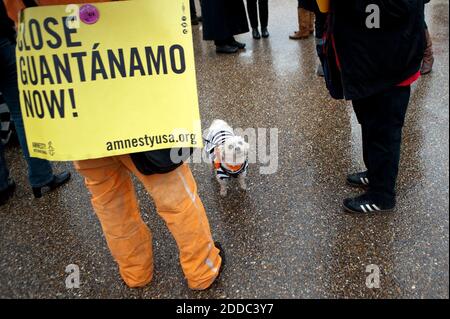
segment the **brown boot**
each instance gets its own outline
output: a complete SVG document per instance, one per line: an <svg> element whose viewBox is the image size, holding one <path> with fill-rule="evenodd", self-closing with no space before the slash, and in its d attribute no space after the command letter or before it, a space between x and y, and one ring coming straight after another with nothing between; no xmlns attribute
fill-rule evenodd
<svg viewBox="0 0 450 319"><path fill-rule="evenodd" d="M302 8L298 8L298 14L299 30L290 35L289 38L295 40L308 38L310 34L309 23L310 25L310 18L309 11L306 10Z"/></svg>
<svg viewBox="0 0 450 319"><path fill-rule="evenodd" d="M424 56L421 69L421 73L422 75L429 74L432 70L434 62L434 58L433 54L432 43L431 37L428 29L425 30L426 38L426 42L427 44L426 49L424 53Z"/></svg>
<svg viewBox="0 0 450 319"><path fill-rule="evenodd" d="M310 12L309 27L310 34L313 34L315 29L314 20L315 22L315 14L312 12Z"/></svg>

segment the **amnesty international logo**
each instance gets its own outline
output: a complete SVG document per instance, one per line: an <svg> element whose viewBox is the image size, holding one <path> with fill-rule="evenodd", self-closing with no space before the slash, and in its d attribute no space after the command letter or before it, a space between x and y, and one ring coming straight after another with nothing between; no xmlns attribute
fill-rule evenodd
<svg viewBox="0 0 450 319"><path fill-rule="evenodd" d="M43 155L47 155L47 145L44 143L33 142L32 145L32 149L34 153L38 153Z"/></svg>
<svg viewBox="0 0 450 319"><path fill-rule="evenodd" d="M54 149L53 144L50 140L50 142L48 142L48 153L50 156L54 156L55 154L55 147Z"/></svg>

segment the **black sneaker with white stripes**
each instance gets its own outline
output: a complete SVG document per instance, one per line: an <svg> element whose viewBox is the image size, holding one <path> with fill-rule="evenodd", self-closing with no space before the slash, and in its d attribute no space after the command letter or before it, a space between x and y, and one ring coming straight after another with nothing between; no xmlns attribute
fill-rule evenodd
<svg viewBox="0 0 450 319"><path fill-rule="evenodd" d="M395 203L388 205L375 200L367 193L354 198L348 198L344 200L343 205L344 208L347 212L360 214L371 213L384 212L388 212L392 211L395 207Z"/></svg>
<svg viewBox="0 0 450 319"><path fill-rule="evenodd" d="M355 187L368 188L369 186L368 172L366 171L362 172L360 172L353 174L348 175L347 178L347 184L353 187Z"/></svg>

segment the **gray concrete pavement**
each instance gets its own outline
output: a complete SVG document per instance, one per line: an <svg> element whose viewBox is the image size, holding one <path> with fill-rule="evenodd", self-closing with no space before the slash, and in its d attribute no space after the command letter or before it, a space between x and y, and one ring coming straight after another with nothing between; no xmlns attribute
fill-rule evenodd
<svg viewBox="0 0 450 319"><path fill-rule="evenodd" d="M201 197L207 209L214 237L225 247L228 265L215 289L205 292L192 292L186 286L178 261L176 245L142 186L136 183L143 217L154 234L155 275L152 283L143 289L128 289L121 280L116 265L110 255L81 177L76 174L69 185L38 200L33 199L26 178L26 166L17 148L8 150L6 155L19 188L10 203L0 208L0 298L322 298L449 298L449 95L448 0L433 0L427 10L427 18L434 43L436 61L433 73L423 77L414 85L405 129L398 189L398 208L392 214L357 216L342 213L341 200L358 192L344 185L345 174L363 169L359 128L349 103L335 101L328 97L322 79L315 75L316 61L314 39L291 41L287 35L296 28L296 0L271 0L270 39L255 42L248 33L238 38L248 44L247 50L233 56L217 56L211 43L202 42L200 28L194 27L194 34L201 115L205 129L214 118L222 118L234 126L244 128L279 128L279 171L272 175L259 175L258 164L250 165L249 188L246 194L234 189L226 199L219 198L218 187L212 178L207 164L192 164ZM68 290L65 286L65 267L70 264L79 264L81 272L81 289ZM366 266L377 264L381 271L380 289L366 288ZM73 170L72 163L56 163L56 170Z"/></svg>

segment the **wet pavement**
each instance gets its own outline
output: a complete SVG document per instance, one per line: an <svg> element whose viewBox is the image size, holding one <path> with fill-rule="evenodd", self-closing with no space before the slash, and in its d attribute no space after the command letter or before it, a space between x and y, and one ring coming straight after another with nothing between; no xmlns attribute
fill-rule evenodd
<svg viewBox="0 0 450 319"><path fill-rule="evenodd" d="M81 177L76 174L69 185L38 200L33 199L27 185L25 165L18 148L8 149L7 157L18 186L14 199L0 210L0 298L356 298L449 298L449 120L448 99L449 95L448 0L435 0L427 7L427 20L433 38L436 61L433 73L420 79L414 86L405 129L398 189L398 207L394 213L368 216L355 216L342 213L341 200L358 192L344 184L345 174L363 169L359 128L349 103L335 101L328 97L322 79L315 75L316 61L314 39L291 41L287 36L296 26L296 0L271 0L270 39L254 41L249 34L239 36L249 47L238 55L217 56L211 43L202 42L199 27L194 27L194 34L201 115L205 129L215 117L224 119L236 128L279 128L279 165L277 174L260 175L259 164L251 165L247 193L232 188L227 199L220 198L216 181L212 178L207 164L192 164L202 200L206 207L215 239L221 242L226 252L227 264L220 281L214 289L206 292L193 292L188 289L182 275L175 243L142 186L136 185L144 220L154 233L155 271L153 283L142 289L128 289L121 280L116 265L110 255ZM69 290L65 288L65 267L70 264L78 264L81 274L81 288ZM366 285L366 266L376 264L381 272L380 289L369 289ZM56 163L56 170L73 170L72 163Z"/></svg>

